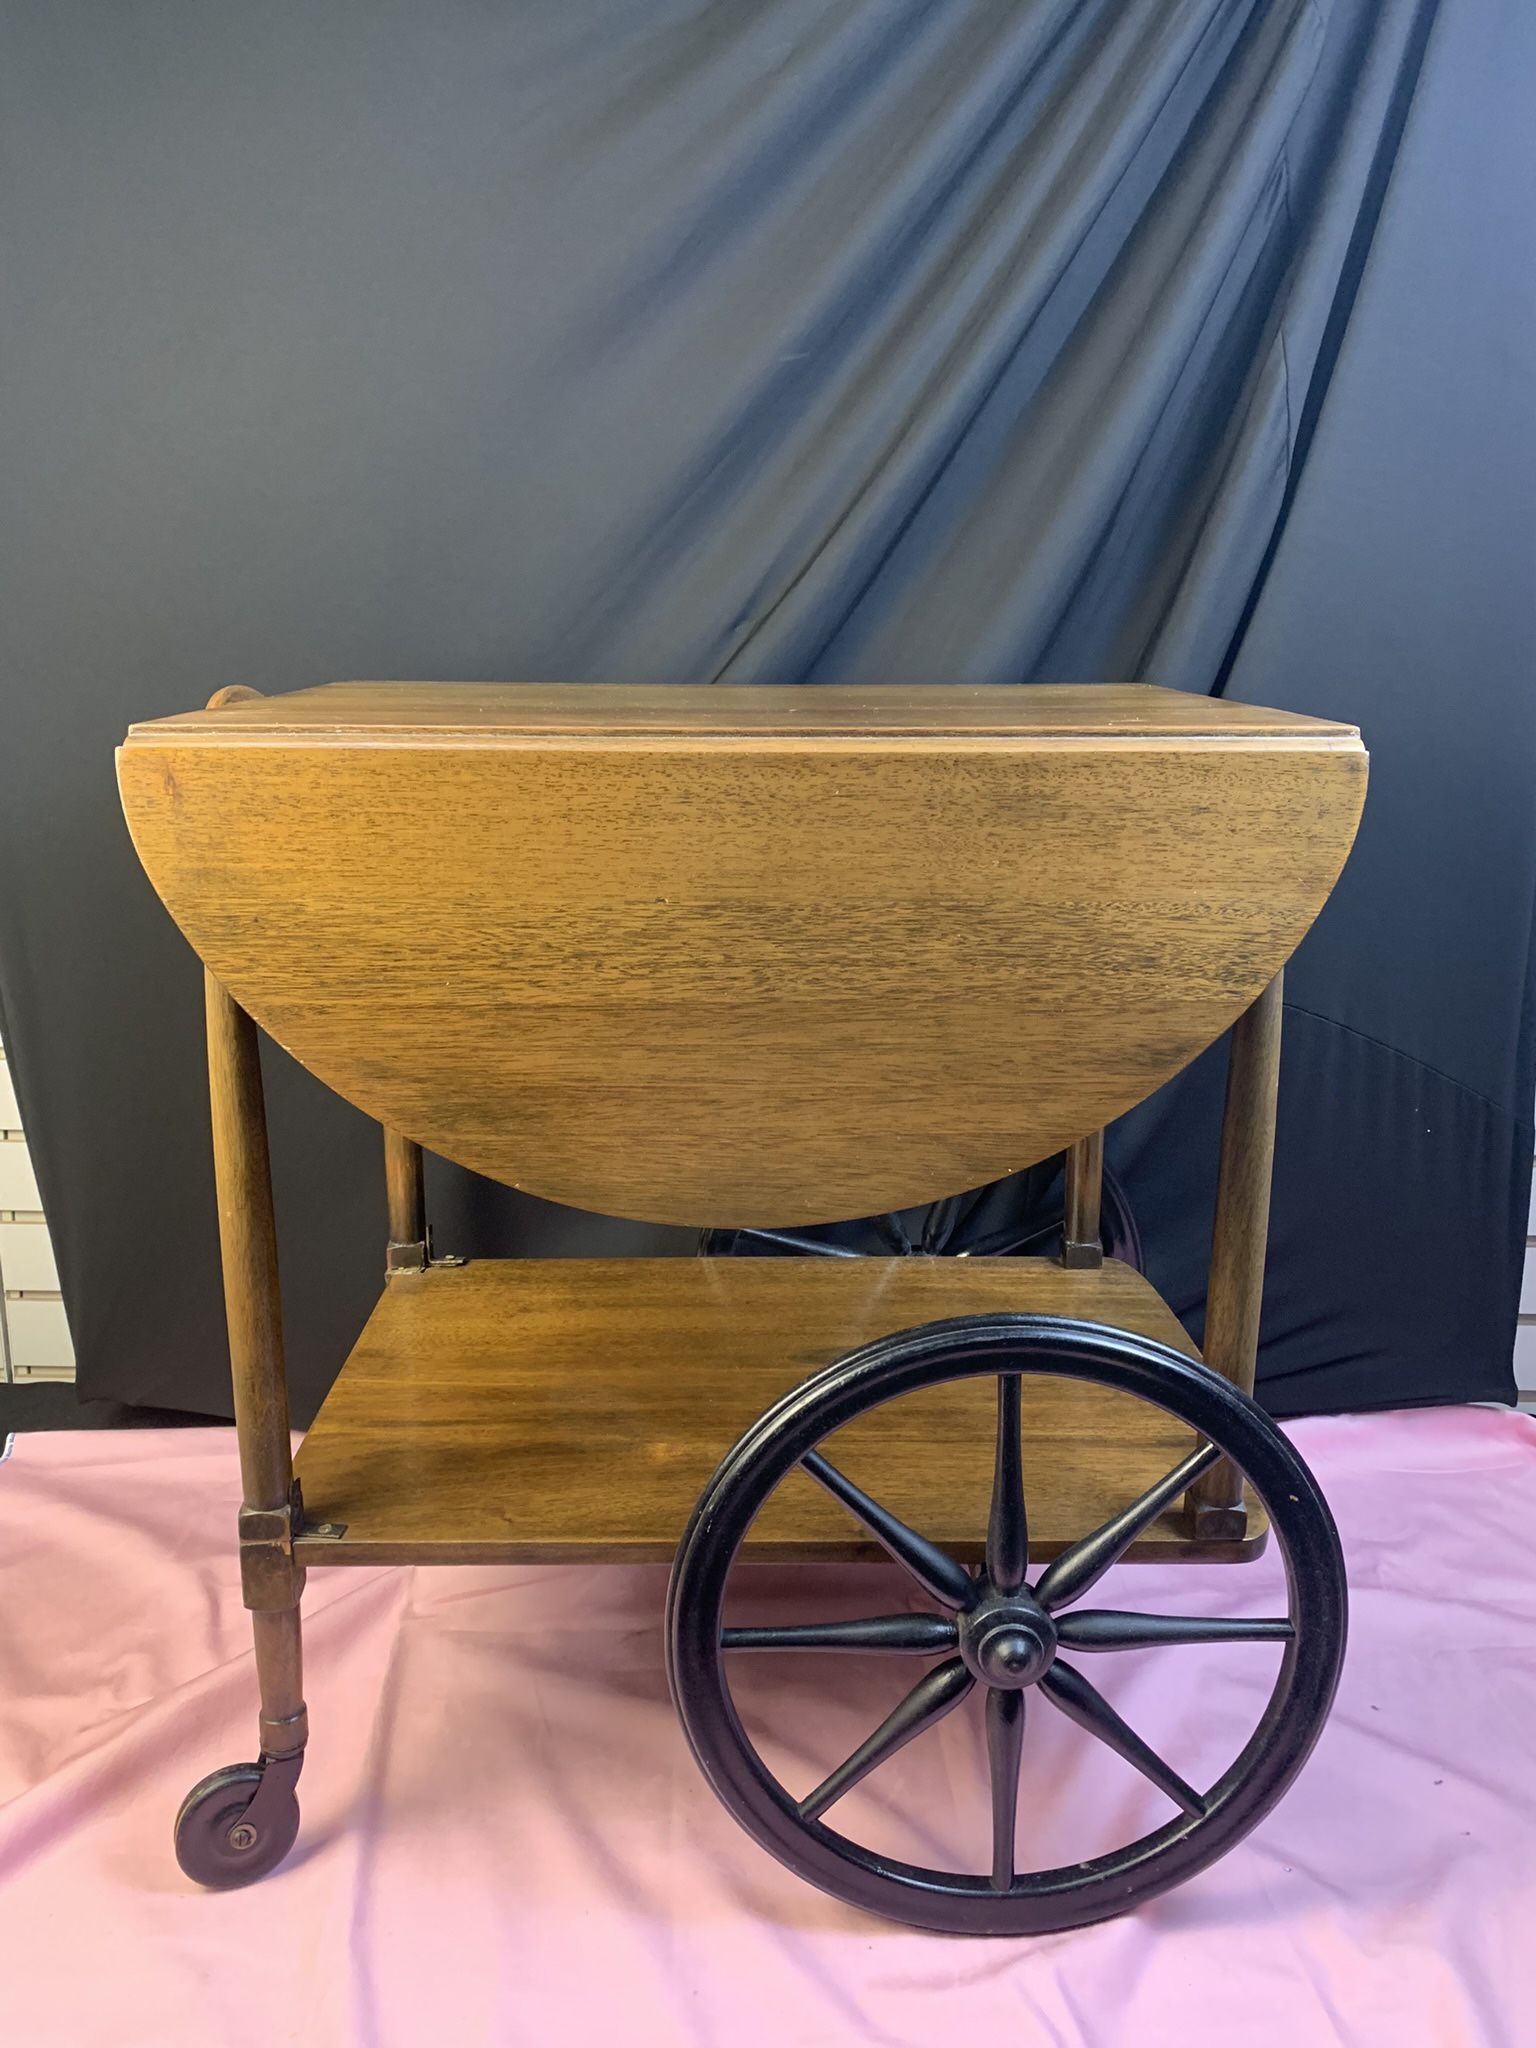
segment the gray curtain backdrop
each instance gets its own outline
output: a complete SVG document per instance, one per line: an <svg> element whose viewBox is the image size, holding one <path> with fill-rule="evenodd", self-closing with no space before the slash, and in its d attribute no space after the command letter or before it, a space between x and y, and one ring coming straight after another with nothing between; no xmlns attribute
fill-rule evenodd
<svg viewBox="0 0 1536 2048"><path fill-rule="evenodd" d="M1522 0L725 0L578 0L500 10L456 0L12 0L0 13L5 301L0 519L0 1000L60 1255L84 1392L227 1413L195 963L138 872L115 804L110 751L129 721L187 708L234 681L272 691L354 676L748 682L1148 680L1358 720L1376 763L1365 831L1345 881L1292 971L1264 1386L1279 1410L1505 1394L1531 1138L1530 954L1536 869L1532 127L1536 15ZM383 1224L376 1131L277 1055L269 1070L296 1410L309 1412L376 1292ZM1112 1134L1161 1281L1198 1328L1221 1075L1210 1057ZM439 1240L462 1250L682 1249L685 1237L561 1212L433 1167ZM392 911L431 917L429 874L379 877Z"/></svg>

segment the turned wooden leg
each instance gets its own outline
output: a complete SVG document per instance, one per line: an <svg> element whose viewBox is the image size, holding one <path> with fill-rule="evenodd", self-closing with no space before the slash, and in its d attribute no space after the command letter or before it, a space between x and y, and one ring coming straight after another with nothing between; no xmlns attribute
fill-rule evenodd
<svg viewBox="0 0 1536 2048"><path fill-rule="evenodd" d="M429 1249L425 1212L423 1157L420 1146L385 1127L384 1132L385 1169L388 1218L387 1272L423 1270L428 1263Z"/></svg>
<svg viewBox="0 0 1536 2048"><path fill-rule="evenodd" d="M1062 1263L1069 1268L1098 1268L1102 1266L1101 1213L1104 1152L1104 1133L1100 1128L1076 1142L1066 1154L1065 1181L1065 1206Z"/></svg>
<svg viewBox="0 0 1536 2048"><path fill-rule="evenodd" d="M262 1081L255 1024L210 974L205 975L212 1128L226 1308L243 1500L240 1521L242 1576L245 1601L255 1617L256 1651L262 1698L262 1751L280 1756L303 1748L306 1734L297 1612L304 1576L293 1555L295 1502L275 1232Z"/></svg>
<svg viewBox="0 0 1536 2048"><path fill-rule="evenodd" d="M256 1027L210 973L205 978L213 1143L226 1308L243 1498L239 1526L243 1594L252 1615L260 1702L260 1760L215 1771L189 1794L176 1820L175 1849L183 1870L202 1884L224 1887L246 1883L274 1868L291 1846L299 1825L295 1788L308 1732L303 1694L299 1604L304 1578L292 1545L300 1512L294 1486L268 1149Z"/></svg>
<svg viewBox="0 0 1536 2048"><path fill-rule="evenodd" d="M1281 1039L1283 975L1277 975L1232 1029L1227 1078L1203 1353L1207 1363L1247 1393L1253 1392L1258 1348L1272 1176ZM1198 1536L1214 1539L1241 1537L1246 1530L1242 1483L1234 1467L1224 1459L1201 1478L1187 1496Z"/></svg>

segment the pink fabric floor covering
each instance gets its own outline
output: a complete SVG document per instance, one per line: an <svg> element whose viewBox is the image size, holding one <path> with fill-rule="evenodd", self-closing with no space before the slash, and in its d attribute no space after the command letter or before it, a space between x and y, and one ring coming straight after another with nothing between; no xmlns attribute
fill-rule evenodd
<svg viewBox="0 0 1536 2048"><path fill-rule="evenodd" d="M129 2048L554 2044L1039 2044L1438 2047L1536 2043L1536 1429L1513 1414L1461 1409L1312 1422L1295 1429L1340 1518L1353 1586L1352 1642L1336 1711L1310 1764L1281 1806L1224 1862L1134 1917L1028 1943L919 1935L863 1916L803 1886L740 1834L696 1773L666 1702L659 1629L665 1572L649 1567L314 1572L305 1602L312 1725L300 1845L277 1875L242 1893L196 1893L173 1863L169 1822L193 1780L252 1752L254 1679L230 1536L238 1475L226 1432L22 1435L0 1471L0 2039L10 2048ZM1092 1677L1188 1778L1212 1778L1244 1740L1276 1654L1269 1644L1098 1657ZM986 1836L979 1718L965 1708L887 1766L840 1811L839 1826L981 1864ZM1040 1701L1030 1714L1021 1840L1037 1865L1106 1830L1118 1841L1166 1816L1151 1788ZM776 1754L808 1783L863 1735L909 1680L887 1660L822 1660L798 1677L780 1668L776 1706L798 1710L799 1731ZM1095 1603L1206 1612L1274 1612L1279 1567L1271 1557L1245 1569L1120 1567ZM747 1600L761 1613L887 1610L906 1596L894 1575L864 1566L801 1578L761 1569Z"/></svg>

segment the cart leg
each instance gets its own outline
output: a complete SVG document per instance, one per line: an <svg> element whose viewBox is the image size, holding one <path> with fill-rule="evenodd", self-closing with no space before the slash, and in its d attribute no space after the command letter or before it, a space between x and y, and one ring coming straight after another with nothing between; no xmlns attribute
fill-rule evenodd
<svg viewBox="0 0 1536 2048"><path fill-rule="evenodd" d="M260 1761L216 1772L190 1793L176 1821L176 1849L183 1869L202 1883L224 1886L247 1882L273 1868L291 1845L299 1825L295 1787L307 1738L299 1610L304 1575L294 1556L293 1541L300 1514L293 1478L270 1172L256 1028L211 974L205 977L214 1159L243 1504L238 1521L244 1603L252 1612L260 1703Z"/></svg>
<svg viewBox="0 0 1536 2048"><path fill-rule="evenodd" d="M420 1146L385 1127L384 1132L385 1169L388 1212L388 1241L386 1255L386 1273L423 1270L429 1262L429 1245L425 1214L423 1158Z"/></svg>
<svg viewBox="0 0 1536 2048"><path fill-rule="evenodd" d="M1255 1380L1272 1175L1280 1055L1283 976L1278 974L1232 1028L1226 1088L1204 1347L1205 1362L1251 1395ZM1187 1496L1198 1536L1215 1540L1241 1537L1246 1531L1242 1481L1225 1459L1204 1475Z"/></svg>
<svg viewBox="0 0 1536 2048"><path fill-rule="evenodd" d="M1062 1263L1069 1268L1102 1268L1101 1214L1104 1152L1104 1134L1101 1128L1082 1138L1067 1151L1065 1171L1065 1206Z"/></svg>

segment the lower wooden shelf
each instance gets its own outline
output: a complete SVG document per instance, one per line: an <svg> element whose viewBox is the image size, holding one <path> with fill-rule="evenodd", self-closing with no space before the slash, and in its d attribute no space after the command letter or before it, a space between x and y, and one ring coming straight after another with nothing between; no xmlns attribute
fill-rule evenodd
<svg viewBox="0 0 1536 2048"><path fill-rule="evenodd" d="M305 1564L669 1559L698 1495L725 1451L771 1401L820 1367L877 1336L948 1316L1015 1309L1127 1327L1199 1355L1151 1285L1124 1264L1074 1272L1045 1259L766 1259L480 1261L392 1277L302 1447L297 1463L308 1521L346 1525L343 1536L299 1539ZM1107 1389L1025 1375L1022 1427L1033 1556L1044 1559L1127 1503L1192 1448L1192 1434L1161 1412ZM927 1390L860 1419L826 1444L847 1475L906 1520L969 1561L980 1557L992 1471L996 1383L987 1378ZM748 1547L753 1557L840 1560L882 1555L818 1485L797 1472L764 1508ZM1258 1554L1266 1527L1255 1503L1242 1539L1195 1543L1181 1509L1163 1517L1129 1555L1231 1561Z"/></svg>

